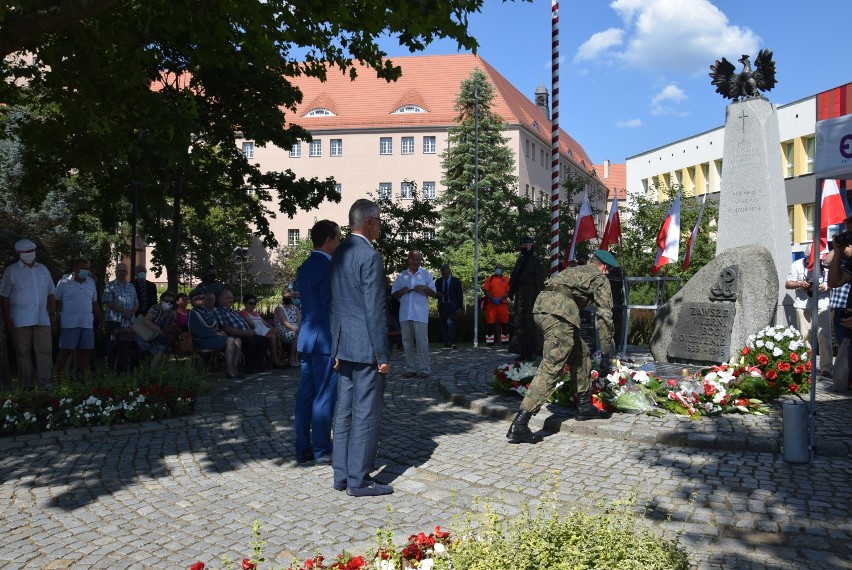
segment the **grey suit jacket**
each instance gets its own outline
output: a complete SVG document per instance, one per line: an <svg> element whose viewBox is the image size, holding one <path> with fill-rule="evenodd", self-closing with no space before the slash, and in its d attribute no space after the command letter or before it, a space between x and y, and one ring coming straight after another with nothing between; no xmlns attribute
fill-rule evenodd
<svg viewBox="0 0 852 570"><path fill-rule="evenodd" d="M353 234L337 248L333 256L330 268L331 296L331 311L330 320L332 341L331 354L335 358L352 362L382 364L388 361L386 282L381 255L361 236Z"/></svg>

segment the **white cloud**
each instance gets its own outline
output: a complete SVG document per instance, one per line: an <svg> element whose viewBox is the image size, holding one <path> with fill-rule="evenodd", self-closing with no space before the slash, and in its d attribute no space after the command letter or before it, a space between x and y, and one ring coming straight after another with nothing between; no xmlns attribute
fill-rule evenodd
<svg viewBox="0 0 852 570"><path fill-rule="evenodd" d="M607 30L593 34L590 38L579 47L574 57L573 62L588 61L595 60L600 54L605 52L615 46L619 46L623 44L624 29L610 28Z"/></svg>
<svg viewBox="0 0 852 570"><path fill-rule="evenodd" d="M650 106L652 115L669 115L684 116L687 114L679 109L675 106L685 101L687 97L683 90L674 84L668 84L653 97Z"/></svg>
<svg viewBox="0 0 852 570"><path fill-rule="evenodd" d="M575 56L574 61L598 57L619 62L629 67L667 74L678 73L699 74L705 72L714 61L722 57L737 58L742 54L756 54L760 39L750 28L732 25L725 14L709 0L615 0L609 4L623 22L623 29L612 28L592 35L580 48ZM625 46L622 50L611 49L618 46Z"/></svg>
<svg viewBox="0 0 852 570"><path fill-rule="evenodd" d="M631 119L623 120L615 122L615 126L619 128L634 128L638 127L642 125L641 119L637 118L633 118Z"/></svg>

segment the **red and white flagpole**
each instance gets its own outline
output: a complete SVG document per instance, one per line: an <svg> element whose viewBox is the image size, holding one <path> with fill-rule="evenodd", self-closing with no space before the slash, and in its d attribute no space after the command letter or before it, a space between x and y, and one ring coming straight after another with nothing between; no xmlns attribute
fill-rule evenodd
<svg viewBox="0 0 852 570"><path fill-rule="evenodd" d="M551 230L550 253L550 270L552 275L559 271L559 243L560 207L559 153L560 149L559 132L559 41L558 37L559 31L558 0L552 0L552 91L551 122L552 126L551 149Z"/></svg>

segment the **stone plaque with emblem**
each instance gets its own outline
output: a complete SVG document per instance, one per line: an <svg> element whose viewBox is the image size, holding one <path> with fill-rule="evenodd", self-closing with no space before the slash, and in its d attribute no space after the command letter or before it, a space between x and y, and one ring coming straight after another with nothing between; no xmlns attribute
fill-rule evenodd
<svg viewBox="0 0 852 570"><path fill-rule="evenodd" d="M728 266L721 271L715 284L711 287L708 302L684 302L681 306L677 321L671 332L671 341L668 347L667 356L669 362L689 362L715 364L727 361L731 353L731 339L736 312L737 280L740 269L736 266Z"/></svg>

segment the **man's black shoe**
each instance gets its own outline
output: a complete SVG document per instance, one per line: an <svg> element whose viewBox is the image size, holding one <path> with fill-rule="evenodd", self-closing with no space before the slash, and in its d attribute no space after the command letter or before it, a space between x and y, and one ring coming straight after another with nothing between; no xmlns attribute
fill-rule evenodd
<svg viewBox="0 0 852 570"><path fill-rule="evenodd" d="M379 484L374 481L365 487L355 488L347 488L346 493L350 496L356 497L379 496L392 494L394 491L390 485Z"/></svg>
<svg viewBox="0 0 852 570"><path fill-rule="evenodd" d="M577 393L577 409L576 420L579 421L595 420L600 419L611 419L612 413L601 410L594 406L592 402L592 397L590 391Z"/></svg>
<svg viewBox="0 0 852 570"><path fill-rule="evenodd" d="M512 423L507 433L507 439L510 444L517 444L524 443L535 444L542 441L542 437L532 432L527 425L533 414L529 412L519 411Z"/></svg>

